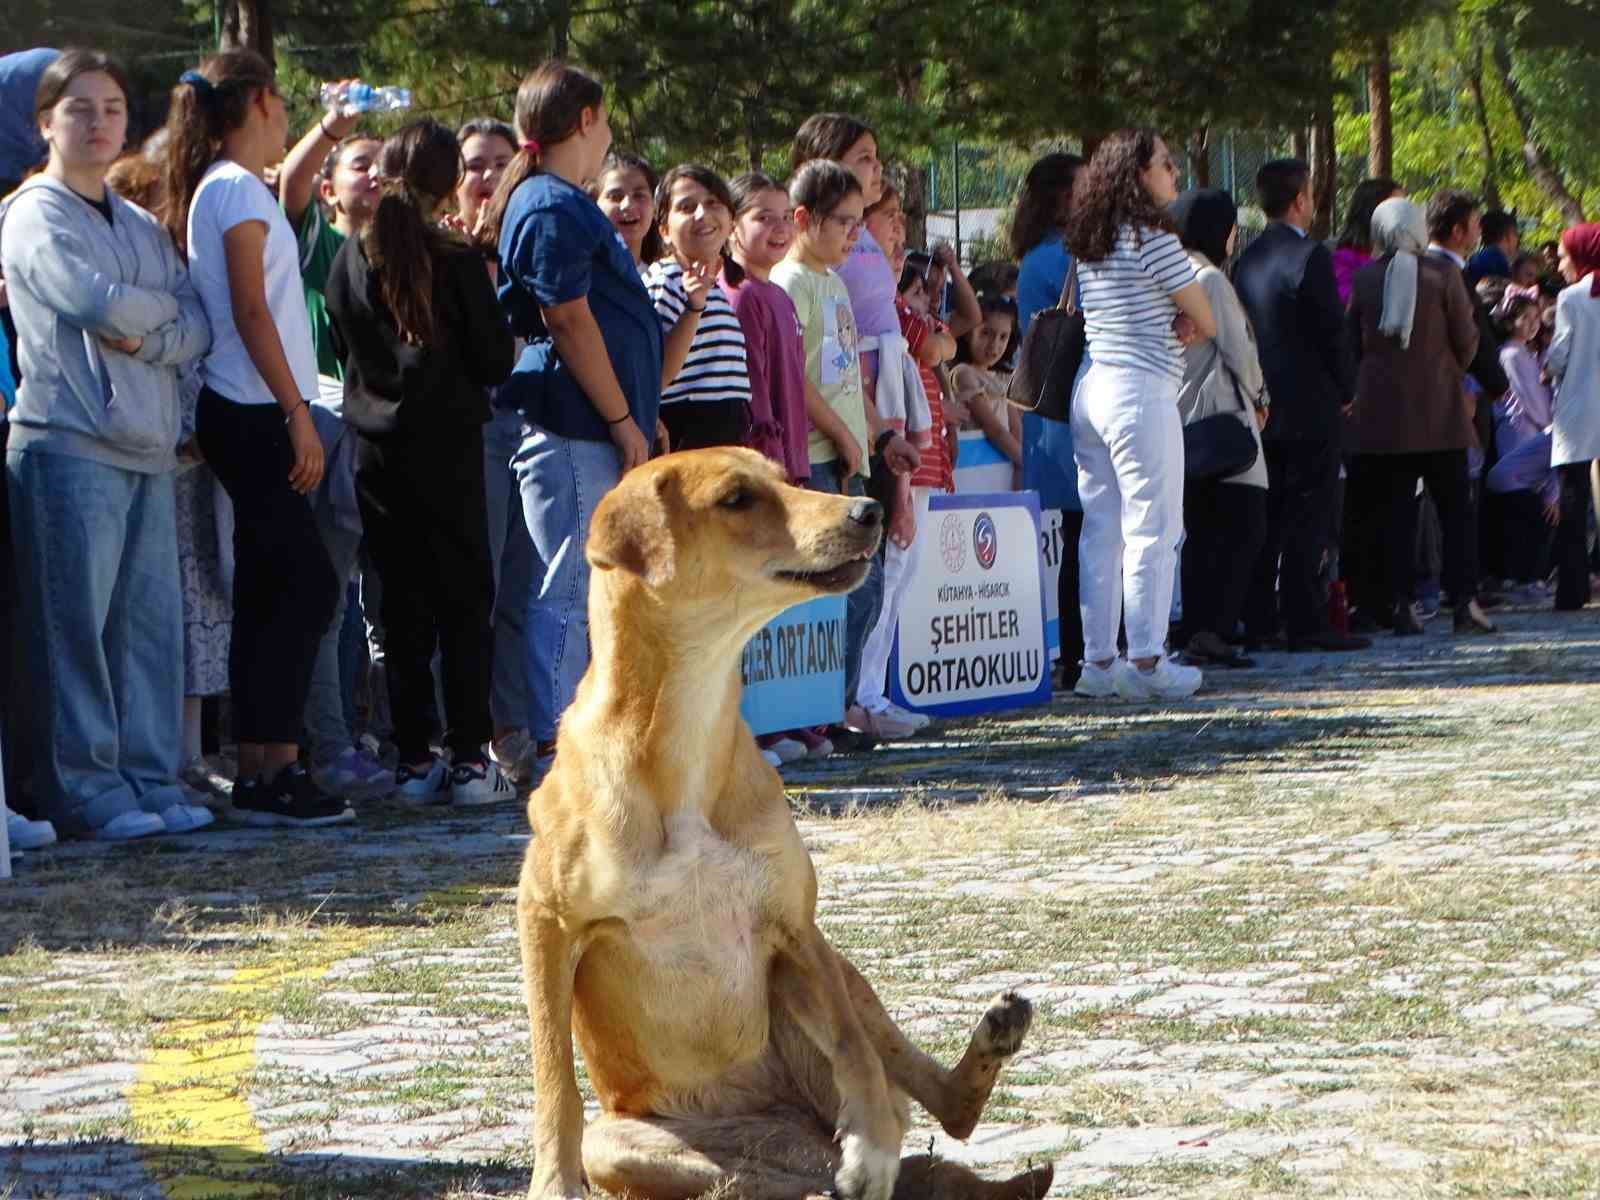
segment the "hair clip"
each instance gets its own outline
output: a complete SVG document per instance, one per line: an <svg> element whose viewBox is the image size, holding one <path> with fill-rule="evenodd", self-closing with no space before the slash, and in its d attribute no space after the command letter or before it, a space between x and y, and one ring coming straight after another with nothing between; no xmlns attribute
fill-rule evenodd
<svg viewBox="0 0 1600 1200"><path fill-rule="evenodd" d="M214 84L202 74L194 70L187 70L180 75L179 83L192 86L202 97L209 97L215 93L216 89Z"/></svg>
<svg viewBox="0 0 1600 1200"><path fill-rule="evenodd" d="M542 151L542 147L539 141L535 139L524 139L521 143L521 149L528 154L538 156Z"/></svg>

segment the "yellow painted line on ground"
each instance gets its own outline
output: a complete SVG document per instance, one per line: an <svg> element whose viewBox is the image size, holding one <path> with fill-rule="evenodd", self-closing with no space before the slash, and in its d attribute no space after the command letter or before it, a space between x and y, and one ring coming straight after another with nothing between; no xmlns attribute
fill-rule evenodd
<svg viewBox="0 0 1600 1200"><path fill-rule="evenodd" d="M159 1027L161 1045L151 1046L128 1093L135 1135L145 1147L143 1163L168 1200L198 1200L202 1197L248 1198L280 1195L281 1187L250 1178L268 1165L264 1137L245 1096L245 1082L257 1065L255 1046L258 1029L272 1014L253 1001L263 993L289 981L317 979L340 960L356 954L376 935L351 933L319 947L315 962L305 966L241 968L218 988L220 994L237 998L239 1008L227 1019L176 1023Z"/></svg>
<svg viewBox="0 0 1600 1200"><path fill-rule="evenodd" d="M253 1178L271 1166L263 1135L247 1099L246 1081L257 1065L256 1042L259 1029L273 1014L260 1004L260 997L285 983L318 979L339 962L359 954L379 938L378 931L341 931L316 948L311 963L306 963L304 946L293 951L297 963L237 970L218 989L221 994L237 998L238 1007L227 1019L162 1024L159 1028L160 1044L150 1047L128 1092L134 1136L142 1147L145 1168L168 1200L243 1200L284 1195L283 1186ZM422 906L445 908L481 903L489 889L460 884L427 895Z"/></svg>

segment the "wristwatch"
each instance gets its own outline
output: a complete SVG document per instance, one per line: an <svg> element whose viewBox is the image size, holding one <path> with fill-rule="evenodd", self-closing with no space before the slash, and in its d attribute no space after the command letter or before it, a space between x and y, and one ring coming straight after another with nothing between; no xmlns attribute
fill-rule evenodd
<svg viewBox="0 0 1600 1200"><path fill-rule="evenodd" d="M879 436L874 444L874 457L882 457L885 448L888 443L898 435L891 428L880 432Z"/></svg>

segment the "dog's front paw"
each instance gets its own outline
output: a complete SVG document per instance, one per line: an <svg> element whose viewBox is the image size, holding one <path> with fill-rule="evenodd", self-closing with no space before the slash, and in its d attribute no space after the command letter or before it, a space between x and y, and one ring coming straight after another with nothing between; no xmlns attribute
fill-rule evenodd
<svg viewBox="0 0 1600 1200"><path fill-rule="evenodd" d="M1027 998L1015 992L1008 992L995 997L973 1036L973 1045L980 1053L1008 1059L1017 1053L1030 1026L1033 1016L1033 1006Z"/></svg>
<svg viewBox="0 0 1600 1200"><path fill-rule="evenodd" d="M527 1200L584 1200L586 1193L583 1183L565 1184L558 1178L546 1178L536 1172L531 1182Z"/></svg>
<svg viewBox="0 0 1600 1200"><path fill-rule="evenodd" d="M898 1149L888 1150L873 1144L858 1133L843 1136L841 1164L835 1175L835 1194L842 1200L889 1200L894 1190L900 1164Z"/></svg>

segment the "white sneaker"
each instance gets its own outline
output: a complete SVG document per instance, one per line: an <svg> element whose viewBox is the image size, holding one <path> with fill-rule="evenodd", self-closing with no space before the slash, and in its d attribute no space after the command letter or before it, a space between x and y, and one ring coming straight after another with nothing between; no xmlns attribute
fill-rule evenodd
<svg viewBox="0 0 1600 1200"><path fill-rule="evenodd" d="M901 719L887 712L870 713L859 705L853 705L846 711L845 722L846 727L858 733L869 734L882 740L892 740L910 737L916 730L912 723Z"/></svg>
<svg viewBox="0 0 1600 1200"><path fill-rule="evenodd" d="M8 841L12 850L34 850L53 844L58 840L53 824L46 820L32 820L12 811L7 807L0 805L0 811L5 815Z"/></svg>
<svg viewBox="0 0 1600 1200"><path fill-rule="evenodd" d="M513 784L524 785L530 782L534 771L534 744L528 733L522 730L514 730L492 741L488 747L488 758Z"/></svg>
<svg viewBox="0 0 1600 1200"><path fill-rule="evenodd" d="M95 831L93 835L97 840L110 841L125 841L167 832L165 823L159 815L140 811L133 811L119 815Z"/></svg>
<svg viewBox="0 0 1600 1200"><path fill-rule="evenodd" d="M764 748L777 755L781 763L787 763L797 761L806 757L808 752L806 745L797 739L785 737L777 740Z"/></svg>
<svg viewBox="0 0 1600 1200"><path fill-rule="evenodd" d="M483 757L475 761L469 760L453 765L450 770L449 802L454 806L465 807L483 806L517 800L517 789L497 766Z"/></svg>
<svg viewBox="0 0 1600 1200"><path fill-rule="evenodd" d="M1112 676L1118 660L1114 660L1111 667L1101 667L1088 662L1081 663L1081 671L1072 691L1078 696L1091 699L1109 699L1117 696L1118 692Z"/></svg>
<svg viewBox="0 0 1600 1200"><path fill-rule="evenodd" d="M1170 656L1162 655L1151 671L1143 671L1125 658L1114 664L1110 673L1117 693L1125 700L1134 701L1169 700L1182 699L1193 695L1201 686L1204 676L1198 668L1178 664Z"/></svg>
<svg viewBox="0 0 1600 1200"><path fill-rule="evenodd" d="M397 767L395 773L395 792L403 802L416 805L444 805L450 803L450 769L442 759L436 757L431 759L427 767L420 769L403 764Z"/></svg>
<svg viewBox="0 0 1600 1200"><path fill-rule="evenodd" d="M891 702L886 704L884 712L902 721L912 724L915 731L919 731L927 727L931 722L932 718L922 713L911 711Z"/></svg>
<svg viewBox="0 0 1600 1200"><path fill-rule="evenodd" d="M159 815L166 833L175 834L191 832L211 825L215 818L210 809L201 805L177 803L166 807Z"/></svg>

